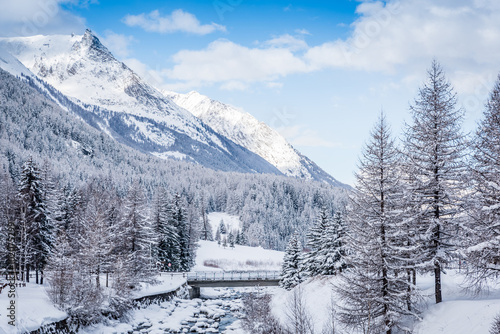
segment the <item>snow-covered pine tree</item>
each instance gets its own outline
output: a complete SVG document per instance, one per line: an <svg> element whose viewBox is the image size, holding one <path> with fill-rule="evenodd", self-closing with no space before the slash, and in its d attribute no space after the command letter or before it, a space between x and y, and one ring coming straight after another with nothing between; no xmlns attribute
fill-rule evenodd
<svg viewBox="0 0 500 334"><path fill-rule="evenodd" d="M320 267L322 264L323 259L319 259L319 253L322 247L325 240L325 234L327 227L330 223L326 210L326 208L322 207L318 216L315 222L308 232L307 235L307 245L310 249L309 253L304 254L305 261L304 262L304 274L312 277L321 274L321 270Z"/></svg>
<svg viewBox="0 0 500 334"><path fill-rule="evenodd" d="M192 248L192 244L190 241L190 235L189 231L190 229L185 210L183 205L182 200L179 194L175 194L173 199L171 212L172 212L171 220L173 225L176 226L177 230L179 250L178 265L178 271L189 271L194 263L195 250Z"/></svg>
<svg viewBox="0 0 500 334"><path fill-rule="evenodd" d="M18 211L17 190L10 176L0 167L0 192L0 265L4 268L8 268L9 272L15 272L18 266L15 262L19 254L16 250L16 239L9 239L9 226L15 222L18 218ZM9 256L10 250L13 250L15 254L14 262Z"/></svg>
<svg viewBox="0 0 500 334"><path fill-rule="evenodd" d="M154 254L156 260L159 264L160 270L178 270L179 266L179 262L180 250L176 223L171 222L172 210L168 201L168 195L164 189L159 189L155 197L153 205L152 221L157 243Z"/></svg>
<svg viewBox="0 0 500 334"><path fill-rule="evenodd" d="M468 247L466 251L469 263L467 275L471 287L477 291L482 289L486 280L491 277L497 278L500 271L500 75L499 75L484 110L483 117L477 129L473 143L472 168L473 186L471 218L468 227L468 239L464 241Z"/></svg>
<svg viewBox="0 0 500 334"><path fill-rule="evenodd" d="M29 266L33 265L36 276L36 283L43 283L43 271L48 259L52 245L54 241L53 230L48 214L47 205L44 201L44 183L40 176L40 170L31 157L23 164L19 185L19 197L21 205L22 224L24 225L26 230L20 233L27 235L21 246L26 252L24 258L27 263L26 272L27 276L26 278L29 282ZM42 273L42 279L39 281L39 273Z"/></svg>
<svg viewBox="0 0 500 334"><path fill-rule="evenodd" d="M248 244L248 240L244 231L242 230L240 234L240 243L238 244L242 245L246 245Z"/></svg>
<svg viewBox="0 0 500 334"><path fill-rule="evenodd" d="M135 286L138 282L153 280L154 270L154 266L152 254L155 247L155 238L151 222L147 215L146 200L142 188L138 182L134 182L130 188L123 204L123 214L121 218L119 229L116 230L123 246L122 253L126 259L126 263L129 267L128 272L130 275L131 284Z"/></svg>
<svg viewBox="0 0 500 334"><path fill-rule="evenodd" d="M299 236L297 232L295 232L290 239L285 253L279 285L286 290L290 290L297 285L301 283L303 279L302 256L302 248L301 244L299 240Z"/></svg>
<svg viewBox="0 0 500 334"><path fill-rule="evenodd" d="M333 219L329 219L321 238L321 243L317 253L317 267L316 269L318 274L323 275L333 275L342 272L346 267L345 257L347 253L344 238L345 240L345 224L341 212L336 212Z"/></svg>
<svg viewBox="0 0 500 334"><path fill-rule="evenodd" d="M400 158L384 116L382 114L371 133L371 139L365 147L359 163L359 170L356 174L356 191L352 193L347 217L349 226L346 241L349 252L345 258L349 269L342 272L336 290L342 301L342 305L338 311L341 322L352 327L363 326L366 333L392 333L393 328L400 326L403 316L416 314L409 311L405 299L408 293L410 283L405 276L397 273L405 270L407 263L405 257L406 253L399 240L401 224L403 220L401 204L402 189L398 165Z"/></svg>
<svg viewBox="0 0 500 334"><path fill-rule="evenodd" d="M188 247L190 256L189 265L189 270L194 265L196 253L196 250L198 246L198 242L200 239L200 228L201 224L200 215L198 215L199 210L198 210L194 203L191 202L191 204L188 204L187 211L187 226L189 237L189 242Z"/></svg>
<svg viewBox="0 0 500 334"><path fill-rule="evenodd" d="M78 257L80 266L80 270L84 269L90 275L95 278L95 290L101 291L101 274L110 272L114 258L112 257L114 232L115 226L108 225L107 216L107 204L105 190L97 186L89 190L90 196L83 216L79 223L81 224L79 229L80 234L78 237Z"/></svg>
<svg viewBox="0 0 500 334"><path fill-rule="evenodd" d="M219 225L219 230L221 235L223 235L227 234L227 230L223 220L222 218Z"/></svg>
<svg viewBox="0 0 500 334"><path fill-rule="evenodd" d="M230 231L228 235L228 242L230 247L233 248L235 247L235 240L234 235L232 231Z"/></svg>
<svg viewBox="0 0 500 334"><path fill-rule="evenodd" d="M220 245L221 238L220 229L218 228L215 235L215 239Z"/></svg>
<svg viewBox="0 0 500 334"><path fill-rule="evenodd" d="M201 211L201 234L200 236L201 240L213 241L214 240L212 228L210 223L208 219L206 209L202 200Z"/></svg>
<svg viewBox="0 0 500 334"><path fill-rule="evenodd" d="M419 223L419 234L422 244L421 262L416 266L432 271L435 277L435 299L437 304L442 301L441 280L441 274L449 260L455 247L455 240L458 228L457 217L459 213L464 176L466 169L466 165L464 161L465 151L465 138L461 130L461 125L464 112L456 107L456 95L451 85L447 80L441 67L437 61L433 61L432 65L428 72L429 79L419 91L418 97L411 107L412 119L412 124L407 126L405 137L404 151L408 165L406 169L413 182L409 184L409 192L414 194L413 199L418 202L410 205L414 208L420 208L414 221Z"/></svg>
<svg viewBox="0 0 500 334"><path fill-rule="evenodd" d="M241 244L241 240L240 231L238 230L236 235L235 238L235 244L239 245Z"/></svg>

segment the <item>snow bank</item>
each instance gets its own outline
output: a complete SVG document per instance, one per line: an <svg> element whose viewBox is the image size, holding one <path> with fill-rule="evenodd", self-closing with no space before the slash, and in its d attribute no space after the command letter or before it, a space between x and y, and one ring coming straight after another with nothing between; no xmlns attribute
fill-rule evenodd
<svg viewBox="0 0 500 334"><path fill-rule="evenodd" d="M413 334L441 334L445 333L462 334L489 334L489 329L496 315L500 313L500 282L491 282L490 287L490 293L475 297L467 294L462 285L464 275L451 269L447 274L442 275L443 295L444 303L434 304L434 277L430 275L418 276L417 283L426 298L421 321L417 321L413 326ZM338 278L334 277L317 277L308 280L300 285L305 305L312 318L316 333L320 333L329 318L328 311L331 304L332 292L332 286ZM287 291L275 288L271 305L273 314L283 323L287 323L287 303L295 290Z"/></svg>
<svg viewBox="0 0 500 334"><path fill-rule="evenodd" d="M39 285L32 283L27 283L25 287L16 287L17 298L15 299L16 311L16 328L8 324L9 318L7 318L7 309L11 299L8 298L8 287L4 288L0 296L0 333L21 333L35 330L46 324L61 321L67 317L66 313L57 309L52 303L49 298L46 291L47 285Z"/></svg>
<svg viewBox="0 0 500 334"><path fill-rule="evenodd" d="M316 332L321 333L324 325L328 319L328 311L332 302L332 283L338 278L329 276L323 276L310 279L303 283L298 287L289 291L279 288L268 291L273 291L273 296L271 304L271 308L274 315L282 324L289 323L287 316L287 306L289 300L291 299L295 289L301 289L302 294L305 307L311 317Z"/></svg>
<svg viewBox="0 0 500 334"><path fill-rule="evenodd" d="M277 271L281 269L284 252L264 249L261 247L252 247L236 245L234 248L220 246L215 242L205 241L201 240L197 249L196 264L192 271L214 271L212 270L237 271L239 270L244 271L267 270Z"/></svg>
<svg viewBox="0 0 500 334"><path fill-rule="evenodd" d="M427 302L427 308L423 313L423 320L415 325L414 332L418 334L451 333L456 334L489 334L489 329L496 315L500 313L500 282L490 284L490 293L478 296L472 296L465 291L462 287L463 275L454 270L450 270L447 275L442 275L443 289L443 296L444 302L435 305L433 296L434 286L434 276L428 275L419 277L417 283L428 297Z"/></svg>
<svg viewBox="0 0 500 334"><path fill-rule="evenodd" d="M186 275L181 273L168 273L162 272L156 279L160 284L146 284L142 283L141 287L138 291L134 291L133 298L138 298L142 297L149 296L171 292L176 290L182 286L187 281Z"/></svg>

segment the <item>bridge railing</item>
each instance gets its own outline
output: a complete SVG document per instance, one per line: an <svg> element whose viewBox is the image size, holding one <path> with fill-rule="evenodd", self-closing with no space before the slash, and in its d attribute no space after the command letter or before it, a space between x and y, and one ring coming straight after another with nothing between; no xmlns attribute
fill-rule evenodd
<svg viewBox="0 0 500 334"><path fill-rule="evenodd" d="M277 271L272 271L238 272L229 272L212 271L208 272L191 272L187 273L187 281L233 281L240 280L238 281L255 280L276 280L280 279L281 272Z"/></svg>

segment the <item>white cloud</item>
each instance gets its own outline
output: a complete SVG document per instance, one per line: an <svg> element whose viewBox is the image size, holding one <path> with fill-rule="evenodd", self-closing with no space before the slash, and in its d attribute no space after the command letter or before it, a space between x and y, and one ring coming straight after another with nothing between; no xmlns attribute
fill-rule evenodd
<svg viewBox="0 0 500 334"><path fill-rule="evenodd" d="M106 30L102 39L102 41L112 53L120 58L124 58L130 55L130 44L136 40L132 36L128 36L121 34L117 34L110 30Z"/></svg>
<svg viewBox="0 0 500 334"><path fill-rule="evenodd" d="M284 35L279 36L272 39L264 42L264 45L273 47L278 48L285 48L291 51L295 51L307 49L308 47L307 43L302 39L298 38L295 37L288 34L284 34Z"/></svg>
<svg viewBox="0 0 500 334"><path fill-rule="evenodd" d="M269 88L277 89L281 89L283 87L283 83L279 82L267 82L266 85Z"/></svg>
<svg viewBox="0 0 500 334"><path fill-rule="evenodd" d="M220 87L220 89L225 90L233 91L236 90L243 91L247 89L248 89L248 84L243 83L245 82L237 81L230 81L223 83Z"/></svg>
<svg viewBox="0 0 500 334"><path fill-rule="evenodd" d="M304 29L295 29L295 32L300 35L311 35L311 34L308 30Z"/></svg>
<svg viewBox="0 0 500 334"><path fill-rule="evenodd" d="M499 62L500 44L493 42L500 37L500 12L492 10L493 2L479 1L475 3L468 1L458 1L409 0L398 2L394 1L388 2L385 6L380 2L361 3L356 10L362 16L352 24L353 31L349 39L329 42L310 48L306 56L307 61L317 68L334 67L352 68L363 70L375 70L392 71L397 66L412 64L430 64L430 59L435 58L455 68L472 68L477 69L477 65L492 65Z"/></svg>
<svg viewBox="0 0 500 334"><path fill-rule="evenodd" d="M457 73L449 73L454 84L474 75L480 75L484 80L490 71L499 71L500 55L500 13L500 6L496 0L455 0L416 0L396 1L386 1L362 2L356 10L361 17L351 24L352 32L347 39L327 41L322 44L310 47L303 39L286 34L271 39L254 47L243 46L227 40L217 40L201 50L182 50L173 56L174 66L165 72L167 78L195 85L210 85L216 83L230 86L237 82L246 84L260 82L266 84L291 74L317 71L327 69L350 69L364 71L382 71L390 73L404 67L407 76L419 72L429 66L431 59L436 58L447 68L457 69ZM471 90L471 88L459 84L459 89Z"/></svg>
<svg viewBox="0 0 500 334"><path fill-rule="evenodd" d="M182 50L173 56L173 61L177 64L172 68L164 72L169 79L190 82L195 85L217 83L224 83L237 82L250 83L262 81L268 82L290 74L310 71L306 63L295 55L290 49L277 47L257 48L249 48L226 40L220 39L209 44L207 48L198 51Z"/></svg>
<svg viewBox="0 0 500 334"><path fill-rule="evenodd" d="M21 1L3 1L0 13L0 35L5 36L28 36L40 34L69 34L73 32L83 32L85 25L85 20L61 8L61 4L70 2L75 5L87 5L87 2L83 3L76 0L25 0Z"/></svg>
<svg viewBox="0 0 500 334"><path fill-rule="evenodd" d="M143 13L138 15L128 15L123 18L123 22L129 26L138 26L147 31L153 32L166 33L184 32L201 35L204 35L212 33L216 31L227 31L224 26L214 23L202 25L199 21L193 14L186 12L180 9L174 11L169 15L165 16L161 16L158 10L154 10L148 14Z"/></svg>

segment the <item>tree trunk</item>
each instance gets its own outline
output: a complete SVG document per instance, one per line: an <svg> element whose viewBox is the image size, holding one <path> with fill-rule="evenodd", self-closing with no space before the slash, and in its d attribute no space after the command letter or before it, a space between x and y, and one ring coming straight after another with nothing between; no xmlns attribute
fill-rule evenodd
<svg viewBox="0 0 500 334"><path fill-rule="evenodd" d="M35 269L36 284L39 284L39 271L37 267Z"/></svg>
<svg viewBox="0 0 500 334"><path fill-rule="evenodd" d="M407 307L408 311L412 311L411 302L411 279L412 279L411 275L411 270L407 270L407 278L408 282L407 295Z"/></svg>
<svg viewBox="0 0 500 334"><path fill-rule="evenodd" d="M440 264L437 262L436 261L434 266L435 282L435 296L436 304L442 302L441 285L441 271Z"/></svg>

